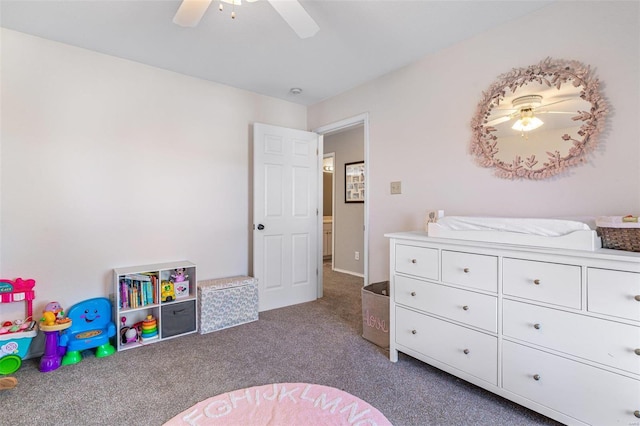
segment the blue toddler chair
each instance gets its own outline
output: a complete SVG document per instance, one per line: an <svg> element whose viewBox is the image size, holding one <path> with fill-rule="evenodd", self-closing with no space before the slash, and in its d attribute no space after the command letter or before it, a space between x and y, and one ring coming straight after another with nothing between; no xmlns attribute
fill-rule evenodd
<svg viewBox="0 0 640 426"><path fill-rule="evenodd" d="M111 355L116 351L109 339L116 335L116 328L111 318L111 304L109 299L103 297L85 300L74 305L67 311L67 316L73 323L68 329L61 331L59 346L66 347L66 353L62 360L62 365L76 364L82 360L81 351L92 348L96 348L96 357L101 358Z"/></svg>

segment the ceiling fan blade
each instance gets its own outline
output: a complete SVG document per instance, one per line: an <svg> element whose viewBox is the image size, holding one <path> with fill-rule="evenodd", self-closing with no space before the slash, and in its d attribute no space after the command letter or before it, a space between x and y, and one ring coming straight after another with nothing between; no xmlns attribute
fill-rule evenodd
<svg viewBox="0 0 640 426"><path fill-rule="evenodd" d="M494 126L510 120L511 119L513 114L508 114L510 115L506 115L499 117L498 117L487 122L486 125L490 126Z"/></svg>
<svg viewBox="0 0 640 426"><path fill-rule="evenodd" d="M297 34L301 38L308 38L314 36L320 28L297 0L267 0L272 6Z"/></svg>
<svg viewBox="0 0 640 426"><path fill-rule="evenodd" d="M553 105L571 100L573 99L562 99L554 102L544 104L537 107L535 108L538 109L539 109L547 107Z"/></svg>
<svg viewBox="0 0 640 426"><path fill-rule="evenodd" d="M571 112L572 111L546 111L542 110L544 111L537 111L534 113L539 114L579 114L575 111Z"/></svg>
<svg viewBox="0 0 640 426"><path fill-rule="evenodd" d="M183 0L173 19L173 22L178 25L185 27L193 27L197 26L210 4L212 0Z"/></svg>

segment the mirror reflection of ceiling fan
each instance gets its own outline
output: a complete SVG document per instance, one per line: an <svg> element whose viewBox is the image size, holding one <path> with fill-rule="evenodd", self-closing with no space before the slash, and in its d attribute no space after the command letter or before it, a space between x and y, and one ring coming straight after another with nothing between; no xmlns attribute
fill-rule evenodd
<svg viewBox="0 0 640 426"><path fill-rule="evenodd" d="M505 110L511 112L492 119L487 122L487 126L494 126L511 120L517 118L511 129L523 132L527 132L536 129L545 123L535 115L542 114L575 114L575 112L569 111L557 111L548 109L549 106L568 101L569 99L563 99L548 103L543 104L543 97L539 95L527 95L513 99L511 108Z"/></svg>
<svg viewBox="0 0 640 426"><path fill-rule="evenodd" d="M318 25L297 0L267 0L280 16L284 19L300 38L309 38L316 34L319 29ZM212 0L183 0L173 19L175 24L185 27L196 27L211 4ZM219 10L223 10L222 2L230 4L234 7L241 4L241 0L220 0ZM230 17L235 18L235 9ZM258 0L245 0L248 2L254 2Z"/></svg>

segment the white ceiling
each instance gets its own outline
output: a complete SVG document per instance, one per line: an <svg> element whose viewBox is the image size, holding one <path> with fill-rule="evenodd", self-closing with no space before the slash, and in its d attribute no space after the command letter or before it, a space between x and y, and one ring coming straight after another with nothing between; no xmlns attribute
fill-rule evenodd
<svg viewBox="0 0 640 426"><path fill-rule="evenodd" d="M214 1L197 28L184 28L171 23L180 0L139 0L133 1L111 0L0 0L0 23L3 27L192 76L307 105L338 94L458 42L547 5L553 1L513 1L355 0L301 0L301 4L320 26L320 31L312 38L300 39L265 0L234 7L238 18L230 19L230 5L226 4L224 12L218 12L218 0ZM293 87L303 88L303 94L293 96L288 90Z"/></svg>

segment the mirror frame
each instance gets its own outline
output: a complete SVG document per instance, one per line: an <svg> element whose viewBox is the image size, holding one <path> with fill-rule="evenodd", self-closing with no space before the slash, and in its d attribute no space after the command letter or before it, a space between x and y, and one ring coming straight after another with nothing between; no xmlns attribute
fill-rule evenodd
<svg viewBox="0 0 640 426"><path fill-rule="evenodd" d="M472 131L471 151L480 167L495 168L495 176L508 179L545 179L566 172L568 168L585 163L588 155L597 145L598 137L605 127L608 105L600 90L600 82L594 76L590 67L578 61L572 60L556 60L547 57L538 64L523 68L515 68L499 77L483 94L471 123ZM542 166L534 169L538 162L534 155L523 159L519 154L510 162L500 160L495 156L499 151L498 138L495 134L496 128L487 124L493 108L497 107L504 99L508 89L513 93L519 88L531 82L537 83L560 89L563 84L570 84L581 88L580 97L592 105L589 111L578 111L570 119L581 123L577 134L583 139L579 140L565 134L562 139L574 143L567 155L562 155L559 151L547 152L548 157Z"/></svg>

